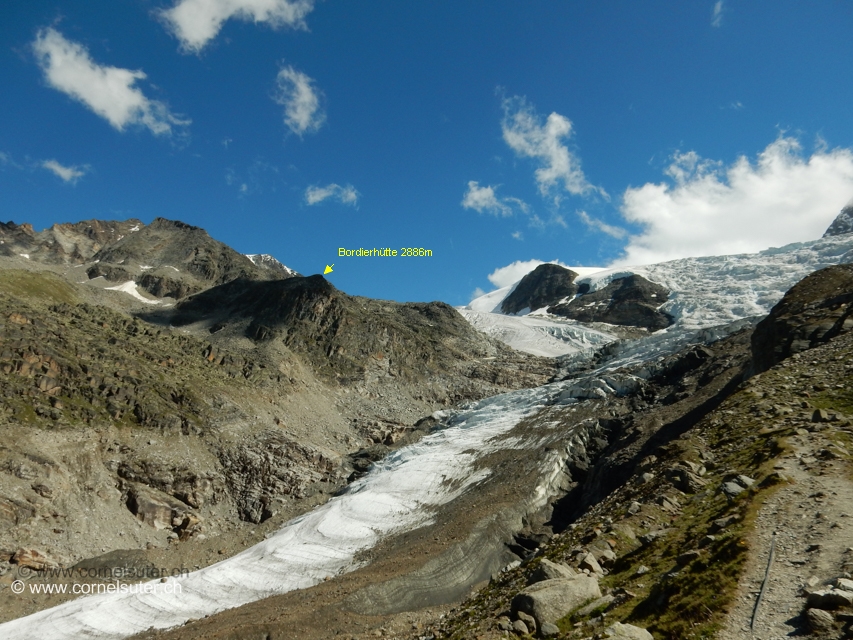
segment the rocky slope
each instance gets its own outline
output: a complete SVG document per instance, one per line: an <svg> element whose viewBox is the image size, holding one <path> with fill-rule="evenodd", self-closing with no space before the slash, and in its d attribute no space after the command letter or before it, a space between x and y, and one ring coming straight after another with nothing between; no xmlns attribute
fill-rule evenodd
<svg viewBox="0 0 853 640"><path fill-rule="evenodd" d="M320 276L305 279L264 259L257 265L191 226L157 219L149 227L133 222L63 224L36 235L25 226L4 225L4 245L13 255L0 258L0 527L0 582L7 587L25 567L120 566L198 567L215 562L257 541L289 519L325 501L393 449L419 438L430 425L418 421L443 406L545 381L555 372L554 362L517 353L473 330L454 310L440 303L407 305L354 298L339 292ZM117 279L158 273L158 267L184 275L180 285L202 290L162 316L145 316L147 305L126 294L92 286L84 271L99 268L127 269ZM57 603L57 599L23 600L2 588L3 616L7 619ZM28 258L13 254L20 249L32 251ZM77 243L58 245L60 235Z"/></svg>

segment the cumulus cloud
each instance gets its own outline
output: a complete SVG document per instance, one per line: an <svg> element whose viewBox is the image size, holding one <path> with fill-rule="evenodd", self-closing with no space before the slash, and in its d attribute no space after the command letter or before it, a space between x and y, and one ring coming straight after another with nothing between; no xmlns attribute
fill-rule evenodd
<svg viewBox="0 0 853 640"><path fill-rule="evenodd" d="M467 190L461 203L463 208L475 210L479 213L487 212L499 216L511 216L516 208L524 213L530 213L530 207L520 199L513 197L499 197L494 193L497 187L489 186L481 187L477 181L469 181Z"/></svg>
<svg viewBox="0 0 853 640"><path fill-rule="evenodd" d="M511 234L511 238L518 240L523 240L523 233L520 231L516 231Z"/></svg>
<svg viewBox="0 0 853 640"><path fill-rule="evenodd" d="M627 231L620 227L610 225L592 217L586 212L586 211L578 210L577 215L588 228L599 231L618 239L623 238L627 236Z"/></svg>
<svg viewBox="0 0 853 640"><path fill-rule="evenodd" d="M720 27L722 23L723 11L723 7L724 3L723 0L718 0L714 5L712 11L712 16L711 25L714 27Z"/></svg>
<svg viewBox="0 0 853 640"><path fill-rule="evenodd" d="M344 187L333 183L324 187L314 186L310 186L306 189L305 198L307 204L312 205L318 204L328 199L336 200L343 204L356 206L360 195L351 184Z"/></svg>
<svg viewBox="0 0 853 640"><path fill-rule="evenodd" d="M89 172L90 168L88 165L76 166L65 166L53 159L46 160L41 163L42 167L50 171L67 183L74 184L87 173Z"/></svg>
<svg viewBox="0 0 853 640"><path fill-rule="evenodd" d="M314 81L304 73L297 71L290 65L281 69L277 76L276 82L277 86L274 98L277 103L284 106L284 122L293 132L300 136L304 133L317 131L325 121L326 116L320 104L320 95L313 85Z"/></svg>
<svg viewBox="0 0 853 640"><path fill-rule="evenodd" d="M117 130L122 131L129 125L143 125L156 135L171 134L173 126L189 125L190 120L182 120L173 115L164 103L146 98L135 82L146 78L146 74L140 70L132 70L98 64L92 60L86 48L65 38L52 27L39 31L32 47L49 86L74 98L105 119Z"/></svg>
<svg viewBox="0 0 853 640"><path fill-rule="evenodd" d="M269 24L275 28L287 26L295 28L305 28L304 17L313 10L313 0L180 0L170 9L160 11L160 15L166 25L180 41L184 50L198 53L218 34L224 22L232 18Z"/></svg>
<svg viewBox="0 0 853 640"><path fill-rule="evenodd" d="M573 123L567 118L554 112L543 121L523 97L515 97L503 100L504 116L502 122L503 139L517 155L536 160L540 166L535 171L536 182L542 195L552 194L555 187L560 187L573 195L588 195L596 191L606 198L608 196L604 190L589 183L580 167L580 160L569 150L564 141L571 137Z"/></svg>
<svg viewBox="0 0 853 640"><path fill-rule="evenodd" d="M743 156L727 167L722 162L703 159L696 152L677 153L665 172L670 181L627 189L623 195L622 215L628 221L645 227L641 233L630 237L624 255L615 264L646 264L684 257L756 252L766 248L819 237L853 194L853 151L843 148L830 150L821 144L810 156L805 156L797 139L782 135L762 151L754 162Z"/></svg>

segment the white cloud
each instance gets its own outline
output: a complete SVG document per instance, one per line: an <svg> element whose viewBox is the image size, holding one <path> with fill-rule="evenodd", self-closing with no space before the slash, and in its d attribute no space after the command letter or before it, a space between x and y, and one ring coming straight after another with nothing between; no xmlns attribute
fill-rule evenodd
<svg viewBox="0 0 853 640"><path fill-rule="evenodd" d="M332 199L344 204L356 206L360 195L353 186L349 185L344 187L333 183L324 187L310 186L306 189L305 196L307 204L314 205L322 202L328 199Z"/></svg>
<svg viewBox="0 0 853 640"><path fill-rule="evenodd" d="M782 135L761 152L754 163L743 155L727 167L720 162L702 159L696 152L676 153L666 173L671 182L628 188L623 195L622 215L626 220L643 226L645 231L630 238L624 254L615 264L646 264L690 256L721 255L760 251L766 248L820 237L853 193L853 150L844 148L829 150L820 144L810 157L804 157L797 139Z"/></svg>
<svg viewBox="0 0 853 640"><path fill-rule="evenodd" d="M712 18L711 25L714 27L720 27L722 23L723 11L723 0L718 0L714 5L712 12Z"/></svg>
<svg viewBox="0 0 853 640"><path fill-rule="evenodd" d="M180 0L170 9L161 11L160 15L170 30L177 36L185 50L198 53L218 34L224 22L231 18L236 18L257 23L268 23L274 27L287 26L297 28L305 28L304 17L313 10L313 0Z"/></svg>
<svg viewBox="0 0 853 640"><path fill-rule="evenodd" d="M520 231L516 231L511 234L511 238L518 240L523 240L524 238L523 233Z"/></svg>
<svg viewBox="0 0 853 640"><path fill-rule="evenodd" d="M627 236L627 231L623 228L607 224L600 220L593 218L585 211L580 210L576 212L578 216L585 225L590 228L604 233L618 239L623 238Z"/></svg>
<svg viewBox="0 0 853 640"><path fill-rule="evenodd" d="M320 96L313 86L313 80L305 74L295 70L291 65L281 69L277 76L277 89L274 98L277 103L284 106L284 122L293 132L300 136L306 132L313 132L319 129L325 121L326 116L320 105Z"/></svg>
<svg viewBox="0 0 853 640"><path fill-rule="evenodd" d="M91 170L88 165L76 166L65 166L52 159L41 162L42 167L52 172L67 183L75 184L82 177Z"/></svg>
<svg viewBox="0 0 853 640"><path fill-rule="evenodd" d="M502 121L503 139L517 155L537 160L541 166L535 172L536 181L543 196L550 194L554 188L560 186L572 195L587 195L596 191L607 198L605 191L589 183L580 167L580 161L562 141L571 137L572 123L568 118L556 113L551 113L544 123L523 97L516 97L503 100L504 117Z"/></svg>
<svg viewBox="0 0 853 640"><path fill-rule="evenodd" d="M489 186L480 187L478 181L469 181L467 190L460 205L467 209L473 209L480 213L487 212L496 215L509 216L513 215L513 208L517 208L524 213L530 213L530 207L523 201L514 197L508 197L498 198L494 192L497 187Z"/></svg>
<svg viewBox="0 0 853 640"><path fill-rule="evenodd" d="M99 65L93 61L85 47L66 39L53 28L40 30L32 46L49 86L74 98L105 119L117 130L122 131L126 126L138 124L148 127L155 135L170 134L173 126L189 125L190 121L180 119L172 114L164 103L146 98L136 85L137 80L146 79L146 74L139 70L134 71L116 67Z"/></svg>

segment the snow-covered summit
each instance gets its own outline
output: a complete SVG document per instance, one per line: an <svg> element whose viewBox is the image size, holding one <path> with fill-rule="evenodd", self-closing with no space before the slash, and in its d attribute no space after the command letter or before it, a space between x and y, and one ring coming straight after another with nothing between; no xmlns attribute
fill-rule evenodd
<svg viewBox="0 0 853 640"><path fill-rule="evenodd" d="M296 271L288 267L271 255L267 254L245 254L248 259L254 264L259 267L265 268L282 273L286 277L290 277L299 275Z"/></svg>
<svg viewBox="0 0 853 640"><path fill-rule="evenodd" d="M853 204L845 206L824 234L823 238L834 236L853 233Z"/></svg>

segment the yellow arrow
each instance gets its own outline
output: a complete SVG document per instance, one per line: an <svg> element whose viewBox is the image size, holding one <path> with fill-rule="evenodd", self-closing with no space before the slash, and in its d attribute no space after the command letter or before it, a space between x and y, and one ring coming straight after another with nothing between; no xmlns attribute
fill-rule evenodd
<svg viewBox="0 0 853 640"><path fill-rule="evenodd" d="M334 264L330 265L326 265L324 272L324 276L325 275L330 273L333 272L332 266L333 268Z"/></svg>

